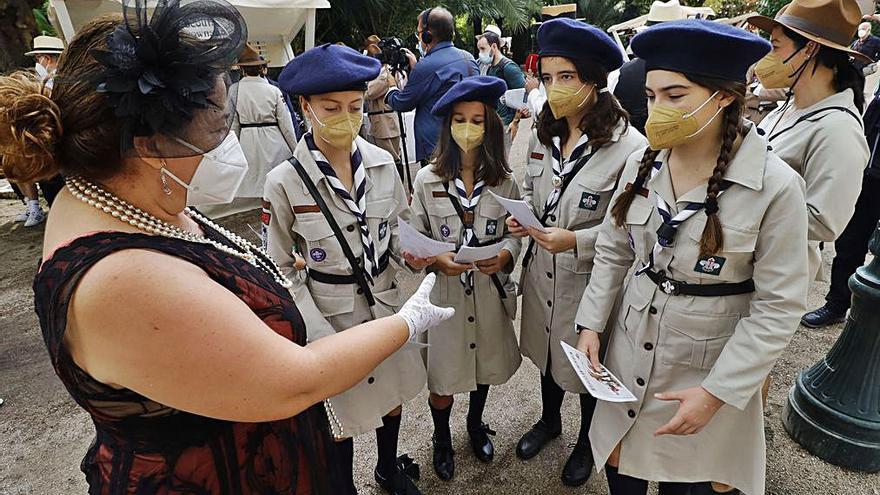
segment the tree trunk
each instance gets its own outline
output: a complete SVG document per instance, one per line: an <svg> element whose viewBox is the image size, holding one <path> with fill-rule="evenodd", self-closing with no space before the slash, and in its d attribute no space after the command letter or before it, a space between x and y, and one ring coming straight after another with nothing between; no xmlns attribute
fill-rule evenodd
<svg viewBox="0 0 880 495"><path fill-rule="evenodd" d="M37 8L42 4L42 0L0 0L0 19L4 20L0 24L0 73L5 73L20 67L33 65L33 61L23 54L31 50L34 34L37 30L36 23L32 9Z"/></svg>

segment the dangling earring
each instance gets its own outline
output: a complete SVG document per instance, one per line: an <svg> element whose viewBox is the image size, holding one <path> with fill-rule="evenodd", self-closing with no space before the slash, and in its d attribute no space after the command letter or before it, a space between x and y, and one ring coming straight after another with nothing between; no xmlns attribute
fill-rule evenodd
<svg viewBox="0 0 880 495"><path fill-rule="evenodd" d="M162 186L163 193L167 196L170 196L173 192L170 186L166 176L167 172L166 173L165 163L163 159L162 166L160 170L160 175Z"/></svg>

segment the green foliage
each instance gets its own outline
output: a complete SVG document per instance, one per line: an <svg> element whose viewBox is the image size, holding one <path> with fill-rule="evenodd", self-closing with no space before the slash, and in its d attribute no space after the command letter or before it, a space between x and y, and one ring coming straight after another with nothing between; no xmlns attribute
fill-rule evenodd
<svg viewBox="0 0 880 495"><path fill-rule="evenodd" d="M37 35L41 35L58 36L54 28L48 19L49 0L46 0L40 8L33 9L33 13L35 18L38 32Z"/></svg>
<svg viewBox="0 0 880 495"><path fill-rule="evenodd" d="M758 11L763 15L770 17L775 17L776 13L783 7L789 3L789 0L760 0Z"/></svg>
<svg viewBox="0 0 880 495"><path fill-rule="evenodd" d="M702 6L712 8L715 13L717 18L730 18L755 11L761 6L761 3L767 3L763 0L760 4L757 0L706 0Z"/></svg>

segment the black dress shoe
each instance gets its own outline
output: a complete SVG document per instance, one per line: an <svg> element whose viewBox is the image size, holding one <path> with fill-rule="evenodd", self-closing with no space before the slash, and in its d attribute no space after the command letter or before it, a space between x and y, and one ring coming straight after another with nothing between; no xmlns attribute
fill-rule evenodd
<svg viewBox="0 0 880 495"><path fill-rule="evenodd" d="M826 303L825 305L813 311L804 314L801 319L801 323L805 326L811 328L819 328L832 325L844 321L846 315L846 311L840 311L835 308L831 307Z"/></svg>
<svg viewBox="0 0 880 495"><path fill-rule="evenodd" d="M485 463L491 462L494 457L494 446L489 436L495 436L497 433L489 428L488 424L482 423L479 427L472 429L468 427L468 432L470 439L470 443L473 451L478 460Z"/></svg>
<svg viewBox="0 0 880 495"><path fill-rule="evenodd" d="M531 459L537 455L549 441L557 437L561 434L561 426L554 429L549 426L541 420L533 426L531 430L524 434L517 445L516 452L517 456L523 460Z"/></svg>
<svg viewBox="0 0 880 495"><path fill-rule="evenodd" d="M374 470L374 477L377 483L384 491L390 495L423 495L412 480L419 478L419 466L408 456L405 455L398 458L398 462L393 473L384 475L377 470Z"/></svg>
<svg viewBox="0 0 880 495"><path fill-rule="evenodd" d="M444 481L450 481L454 476L455 467L454 456L454 451L450 442L437 441L436 438L432 438L433 448L433 466L436 473L439 478Z"/></svg>
<svg viewBox="0 0 880 495"><path fill-rule="evenodd" d="M594 463L591 449L575 445L573 450L566 463L562 472L561 479L564 485L571 487L577 487L581 486L587 482L590 476Z"/></svg>

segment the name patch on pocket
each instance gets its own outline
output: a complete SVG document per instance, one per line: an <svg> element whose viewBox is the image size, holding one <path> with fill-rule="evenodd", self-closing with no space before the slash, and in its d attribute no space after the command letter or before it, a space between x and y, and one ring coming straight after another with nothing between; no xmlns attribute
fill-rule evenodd
<svg viewBox="0 0 880 495"><path fill-rule="evenodd" d="M720 256L712 255L710 256L700 258L695 266L694 270L699 273L718 276L726 260L726 258Z"/></svg>

